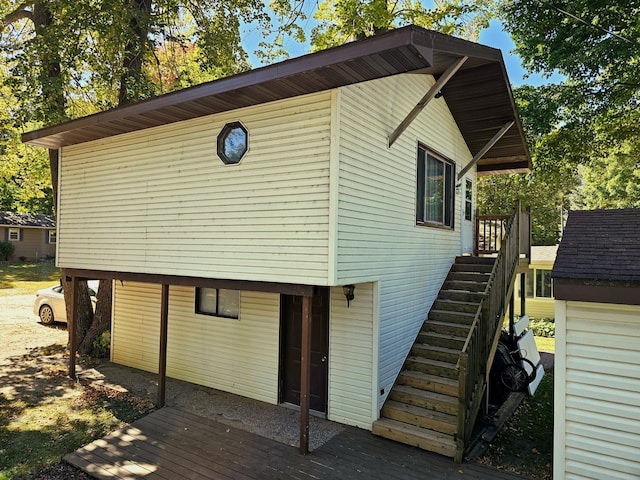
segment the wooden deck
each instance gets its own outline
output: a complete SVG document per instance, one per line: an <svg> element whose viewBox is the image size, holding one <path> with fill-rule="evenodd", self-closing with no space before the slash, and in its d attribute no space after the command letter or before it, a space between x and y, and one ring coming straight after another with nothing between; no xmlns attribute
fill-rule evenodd
<svg viewBox="0 0 640 480"><path fill-rule="evenodd" d="M159 410L114 433L92 443L65 457L65 460L99 479L207 479L236 480L271 479L361 479L408 480L416 479L445 480L457 479L480 480L522 480L522 477L475 464L456 465L450 459L378 437L366 431L350 427L307 456L300 455L297 449L269 439L173 408L167 407Z"/></svg>

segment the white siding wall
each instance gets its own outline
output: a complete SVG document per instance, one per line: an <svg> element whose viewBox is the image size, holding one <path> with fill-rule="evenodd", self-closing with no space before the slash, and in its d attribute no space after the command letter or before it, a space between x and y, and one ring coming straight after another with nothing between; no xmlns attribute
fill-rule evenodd
<svg viewBox="0 0 640 480"><path fill-rule="evenodd" d="M326 285L328 273L329 158L331 127L331 91L173 124L64 148L62 152L58 261L60 266L69 267L180 275ZM216 137L225 123L240 120L249 131L249 150L239 165L224 166L216 154Z"/></svg>
<svg viewBox="0 0 640 480"><path fill-rule="evenodd" d="M241 292L240 318L237 320L194 314L195 288L171 286L168 312L167 375L176 378L271 403L277 403L278 383L280 302L278 294L250 292ZM114 317L112 344L112 358L114 362L157 373L158 357L160 305L161 289L159 285L125 282L124 288L116 281L114 299Z"/></svg>
<svg viewBox="0 0 640 480"><path fill-rule="evenodd" d="M556 301L556 337L554 448L554 478L573 479L640 479L640 306L631 306L591 303Z"/></svg>
<svg viewBox="0 0 640 480"><path fill-rule="evenodd" d="M379 366L377 390L384 389L384 394L379 395L378 405L382 404L429 309L455 256L461 253L461 197L464 189L456 189L455 230L416 226L415 213L417 148L419 142L454 161L459 172L472 158L443 98L433 100L390 149L386 139L434 82L432 76L408 74L346 87L339 90L339 175L336 284L379 281ZM475 174L470 175L475 184Z"/></svg>
<svg viewBox="0 0 640 480"><path fill-rule="evenodd" d="M329 382L328 419L370 430L372 421L377 418L377 411L374 415L374 390L376 385L374 360L375 356L376 326L377 285L372 283L355 285L355 297L348 308L341 286L331 289L329 365Z"/></svg>

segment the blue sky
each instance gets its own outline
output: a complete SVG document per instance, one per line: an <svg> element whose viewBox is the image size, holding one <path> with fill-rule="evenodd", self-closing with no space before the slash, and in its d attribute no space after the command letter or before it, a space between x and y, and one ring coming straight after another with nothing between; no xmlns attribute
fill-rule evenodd
<svg viewBox="0 0 640 480"><path fill-rule="evenodd" d="M538 74L532 74L527 77L527 72L522 66L521 58L514 53L515 46L509 34L503 30L501 22L495 20L491 21L490 28L480 32L479 43L496 48L501 50L504 58L505 64L510 81L515 86L519 86L524 84L535 85L535 86L547 83L558 82L562 80L562 76L556 73L548 79Z"/></svg>
<svg viewBox="0 0 640 480"><path fill-rule="evenodd" d="M504 58L507 71L510 80L513 86L519 86L524 84L535 85L535 86L548 83L558 82L562 80L562 75L556 74L549 78L544 77L538 74L532 74L528 76L526 71L522 66L521 59L514 53L515 45L510 36L503 28L501 22L495 20L490 23L490 27L482 31L480 35L479 43L496 48L501 50ZM246 26L243 32L244 42L247 46L247 50L251 52L257 47L258 42L262 39L259 31L254 26ZM290 54L291 58L299 56L310 52L309 45L303 45L291 39L285 40L285 47ZM250 54L250 61L254 67L260 66L260 61L252 54ZM313 19L309 19L306 30L310 30L311 26L315 23Z"/></svg>

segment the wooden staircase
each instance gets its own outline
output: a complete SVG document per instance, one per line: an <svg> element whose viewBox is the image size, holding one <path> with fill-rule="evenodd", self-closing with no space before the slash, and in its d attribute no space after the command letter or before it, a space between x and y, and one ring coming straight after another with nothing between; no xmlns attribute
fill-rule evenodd
<svg viewBox="0 0 640 480"><path fill-rule="evenodd" d="M457 459L461 458L460 443L457 437L459 429L459 358L486 292L495 259L487 257L457 257L414 343L402 369L382 409L380 419L373 423L372 430L374 434Z"/></svg>

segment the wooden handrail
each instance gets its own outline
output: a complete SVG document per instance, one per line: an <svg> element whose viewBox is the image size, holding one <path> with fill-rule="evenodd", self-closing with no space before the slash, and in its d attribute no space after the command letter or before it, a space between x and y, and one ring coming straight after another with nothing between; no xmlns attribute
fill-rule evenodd
<svg viewBox="0 0 640 480"><path fill-rule="evenodd" d="M509 298L512 292L521 252L528 256L530 247L528 239L521 241L521 234L528 230L520 225L522 221L529 221L528 212L522 212L519 205L516 211L512 216L499 215L477 216L477 226L480 219L492 222L501 222L499 239L495 243L484 249L476 247L477 252L497 254L483 298L477 311L464 345L458 362L459 382L459 397L457 443L458 449L456 460L461 462L464 451L469 442L477 414L482 404L482 399L487 389L488 375L506 311Z"/></svg>

